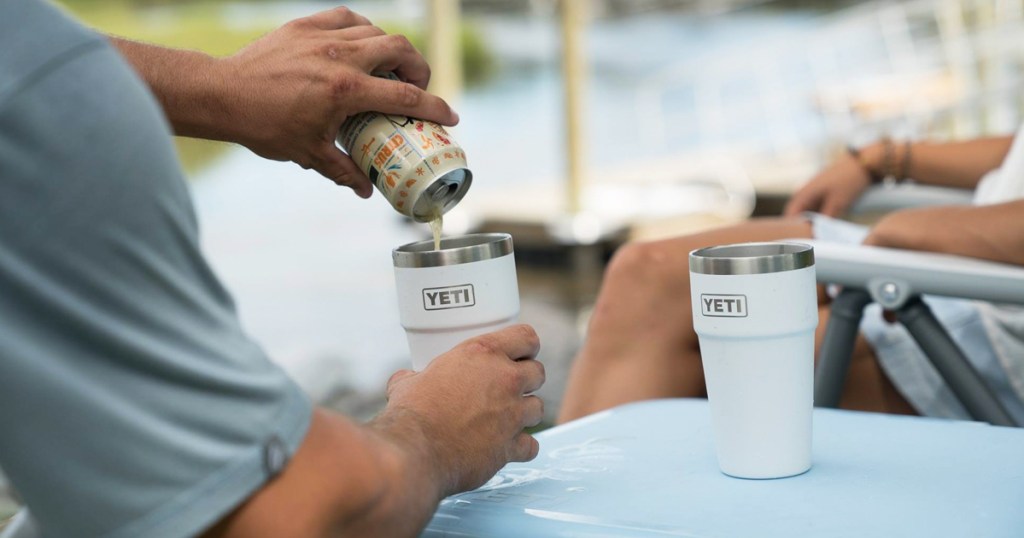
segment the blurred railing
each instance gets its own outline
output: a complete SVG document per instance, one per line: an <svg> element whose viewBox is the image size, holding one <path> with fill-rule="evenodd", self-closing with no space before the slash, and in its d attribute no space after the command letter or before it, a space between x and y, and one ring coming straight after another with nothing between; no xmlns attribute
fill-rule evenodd
<svg viewBox="0 0 1024 538"><path fill-rule="evenodd" d="M670 137L695 135L703 147L717 147L747 130L763 131L762 148L778 156L807 145L828 148L885 134L915 137L969 137L1010 131L1020 123L1022 115L1021 85L1024 50L1024 0L917 0L906 2L870 2L820 18L804 32L769 41L745 43L729 53L702 60L685 59L638 82L635 104L641 123L639 132L650 144L664 146ZM670 106L686 99L691 106Z"/></svg>

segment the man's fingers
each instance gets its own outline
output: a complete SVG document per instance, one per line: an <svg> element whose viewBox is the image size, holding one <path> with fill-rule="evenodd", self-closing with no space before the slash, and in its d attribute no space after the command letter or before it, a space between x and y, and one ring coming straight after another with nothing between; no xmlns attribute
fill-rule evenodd
<svg viewBox="0 0 1024 538"><path fill-rule="evenodd" d="M395 386L403 380L416 374L413 370L404 369L395 372L388 380L386 386L386 397L389 398Z"/></svg>
<svg viewBox="0 0 1024 538"><path fill-rule="evenodd" d="M794 216L802 211L802 205L798 204L798 200L792 197L789 202L785 206L783 212L783 216Z"/></svg>
<svg viewBox="0 0 1024 538"><path fill-rule="evenodd" d="M416 86L421 89L425 89L430 78L430 69L426 61L406 37L400 35L384 35L365 39L360 43L361 47L360 62L363 69L367 72L395 72L400 79Z"/></svg>
<svg viewBox="0 0 1024 538"><path fill-rule="evenodd" d="M369 20L345 7L337 7L314 14L304 18L318 28L325 30L333 30L362 25L371 25Z"/></svg>
<svg viewBox="0 0 1024 538"><path fill-rule="evenodd" d="M818 194L807 194L802 191L797 191L792 197L785 207L784 212L784 216L792 216L806 210L813 210L813 206L817 202Z"/></svg>
<svg viewBox="0 0 1024 538"><path fill-rule="evenodd" d="M537 391L544 383L546 378L544 365L539 361L531 359L524 359L517 361L516 366L523 374L522 393L527 394Z"/></svg>
<svg viewBox="0 0 1024 538"><path fill-rule="evenodd" d="M821 213L827 216L834 217L839 217L845 212L850 202L843 197L834 195L827 198L822 205Z"/></svg>
<svg viewBox="0 0 1024 538"><path fill-rule="evenodd" d="M537 396L532 395L524 397L524 403L525 409L522 424L523 427L530 427L537 426L542 421L544 413L544 404L542 399Z"/></svg>
<svg viewBox="0 0 1024 538"><path fill-rule="evenodd" d="M412 68L409 64L397 66L393 69L379 68L381 70L388 70L392 71L397 75L399 79L415 86L425 91L429 84L431 73L429 65L425 63Z"/></svg>
<svg viewBox="0 0 1024 538"><path fill-rule="evenodd" d="M519 324L478 337L478 343L486 343L487 348L505 355L512 359L526 359L535 357L540 348L539 338L533 328L524 324Z"/></svg>
<svg viewBox="0 0 1024 538"><path fill-rule="evenodd" d="M435 122L444 125L454 125L458 123L459 117L444 100L412 84L375 77L367 77L357 87L359 94L354 101L362 105L360 111L375 111L389 114L402 115Z"/></svg>
<svg viewBox="0 0 1024 538"><path fill-rule="evenodd" d="M320 153L311 167L319 173L339 185L349 187L361 198L369 198L373 192L373 187L369 179L360 171L351 158L332 144L328 144Z"/></svg>
<svg viewBox="0 0 1024 538"><path fill-rule="evenodd" d="M387 35L383 30L378 27L370 25L358 25L334 31L329 34L331 38L346 41L353 41L377 37Z"/></svg>
<svg viewBox="0 0 1024 538"><path fill-rule="evenodd" d="M511 453L507 459L513 462L524 462L533 460L539 454L539 444L533 436L524 432L519 434L512 440Z"/></svg>

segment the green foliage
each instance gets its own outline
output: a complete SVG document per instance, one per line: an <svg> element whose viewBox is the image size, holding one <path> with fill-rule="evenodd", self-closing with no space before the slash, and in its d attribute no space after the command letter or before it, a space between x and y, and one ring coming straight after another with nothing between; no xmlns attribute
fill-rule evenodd
<svg viewBox="0 0 1024 538"><path fill-rule="evenodd" d="M533 434L539 433L554 426L551 423L543 422L535 426L527 428L523 431L532 435Z"/></svg>
<svg viewBox="0 0 1024 538"><path fill-rule="evenodd" d="M175 137L174 140L179 159L186 173L191 174L196 173L232 147L231 143L193 138Z"/></svg>
<svg viewBox="0 0 1024 538"><path fill-rule="evenodd" d="M494 73L496 63L494 55L480 32L473 26L463 22L460 29L460 38L463 68L467 85L472 85L484 81Z"/></svg>
<svg viewBox="0 0 1024 538"><path fill-rule="evenodd" d="M7 519L14 516L20 507L14 500L6 496L0 491L0 532L4 527Z"/></svg>
<svg viewBox="0 0 1024 538"><path fill-rule="evenodd" d="M271 22L244 27L229 25L222 15L220 3L191 3L176 6L157 13L138 8L128 1L99 2L88 0L76 0L65 4L82 22L108 34L171 47L200 50L216 56L228 55L235 52L248 43L274 28Z"/></svg>

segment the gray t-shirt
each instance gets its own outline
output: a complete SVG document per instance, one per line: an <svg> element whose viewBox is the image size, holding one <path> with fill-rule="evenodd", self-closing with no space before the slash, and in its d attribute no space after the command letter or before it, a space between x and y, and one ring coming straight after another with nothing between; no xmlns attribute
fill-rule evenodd
<svg viewBox="0 0 1024 538"><path fill-rule="evenodd" d="M39 0L0 1L0 465L19 493L45 537L153 537L194 535L219 519L280 470L283 459L296 450L308 427L312 406L299 389L242 330L231 300L199 252L197 223L165 118L145 85L103 37L78 25L54 6Z"/></svg>

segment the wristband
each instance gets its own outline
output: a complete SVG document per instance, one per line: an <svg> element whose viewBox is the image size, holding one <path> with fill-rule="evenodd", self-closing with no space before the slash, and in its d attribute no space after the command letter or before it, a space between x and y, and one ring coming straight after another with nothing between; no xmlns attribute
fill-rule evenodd
<svg viewBox="0 0 1024 538"><path fill-rule="evenodd" d="M899 182L905 181L909 179L909 175L911 163L911 142L909 139L904 142L904 151L902 157L900 175L895 179Z"/></svg>
<svg viewBox="0 0 1024 538"><path fill-rule="evenodd" d="M875 184L880 183L884 180L885 176L877 173L868 163L860 149L852 145L847 145L846 149L848 153L868 175L871 183Z"/></svg>

